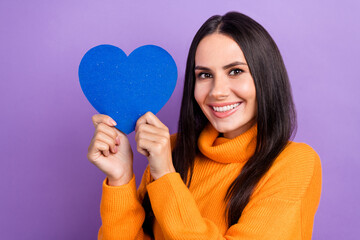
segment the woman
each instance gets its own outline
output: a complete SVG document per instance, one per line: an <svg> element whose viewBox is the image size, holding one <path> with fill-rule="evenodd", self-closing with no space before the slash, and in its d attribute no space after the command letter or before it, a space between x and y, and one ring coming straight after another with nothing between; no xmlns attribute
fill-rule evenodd
<svg viewBox="0 0 360 240"><path fill-rule="evenodd" d="M137 151L146 156L149 162L137 192L133 170L133 154L126 136L115 128L115 124L108 115L93 115L93 122L96 128L88 153L88 159L108 176L103 183L103 194L100 208L102 223L97 239L296 239L311 239L314 217L319 203L321 190L321 163L318 155L308 144L290 141L296 126L296 116L289 81L282 58L276 45L265 29L249 17L236 12L230 12L222 16L213 16L206 21L196 34L191 45L187 61L183 97L177 134L170 136L168 128L150 111L138 119L136 126Z"/></svg>

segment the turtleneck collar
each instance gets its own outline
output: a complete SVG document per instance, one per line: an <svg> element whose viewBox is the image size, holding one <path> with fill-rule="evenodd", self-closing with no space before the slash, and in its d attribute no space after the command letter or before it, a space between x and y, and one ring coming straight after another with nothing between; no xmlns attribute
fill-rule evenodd
<svg viewBox="0 0 360 240"><path fill-rule="evenodd" d="M202 154L216 162L225 163L245 162L254 154L256 145L257 127L257 122L252 127L242 134L232 139L228 139L223 137L219 137L219 133L209 122L201 133L198 139L198 147Z"/></svg>

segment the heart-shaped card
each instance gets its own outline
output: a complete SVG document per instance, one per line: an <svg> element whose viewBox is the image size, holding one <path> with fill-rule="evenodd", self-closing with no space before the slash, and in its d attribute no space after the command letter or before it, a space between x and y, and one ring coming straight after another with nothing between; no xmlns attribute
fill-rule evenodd
<svg viewBox="0 0 360 240"><path fill-rule="evenodd" d="M172 94L176 85L177 77L177 70L176 63L168 52L159 46L151 45L142 46L136 49L128 56L119 48L111 45L99 45L86 52L81 61L78 71L81 88L86 97L93 107L101 114L108 115L117 122L116 128L127 134L131 133L135 128L136 121L144 114L149 111L155 114L164 106Z"/></svg>

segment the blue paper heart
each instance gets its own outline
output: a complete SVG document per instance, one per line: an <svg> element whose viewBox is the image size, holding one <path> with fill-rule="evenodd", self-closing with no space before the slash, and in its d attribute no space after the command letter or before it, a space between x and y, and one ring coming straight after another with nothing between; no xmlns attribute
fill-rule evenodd
<svg viewBox="0 0 360 240"><path fill-rule="evenodd" d="M162 48L154 45L148 45L142 46L136 49L127 57L125 53L119 48L111 45L100 45L90 49L85 55L80 62L79 71L79 77L81 88L88 100L99 113L108 115L114 119L117 123L116 128L127 134L131 133L135 128L135 124L139 117L149 111L155 114L163 107L170 97L176 85L177 77L177 68L175 62L169 53Z"/></svg>

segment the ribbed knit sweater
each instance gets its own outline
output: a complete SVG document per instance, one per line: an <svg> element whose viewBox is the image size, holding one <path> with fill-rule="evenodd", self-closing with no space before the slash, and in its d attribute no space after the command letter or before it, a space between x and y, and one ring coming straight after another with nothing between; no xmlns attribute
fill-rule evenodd
<svg viewBox="0 0 360 240"><path fill-rule="evenodd" d="M225 215L226 202L224 201L225 195L230 185L239 174L246 161L252 156L255 150L257 129L256 124L244 133L232 139L223 138L209 123L199 136L198 145L201 152L195 159L193 179L188 189L177 172L169 173L154 181L149 173L149 166L145 170L141 182L137 191L134 175L129 183L121 186L109 186L106 178L103 182L103 189L100 209L102 224L98 233L98 239L151 239L142 230L145 213L141 203L147 190L155 217L153 228L155 239L205 239L274 240L278 239L287 240L311 240L314 218L320 200L322 177L321 163L319 156L309 145L302 143L290 142L275 160L268 172L264 175L255 188L250 200L237 223L228 228ZM175 135L171 135L173 145Z"/></svg>

